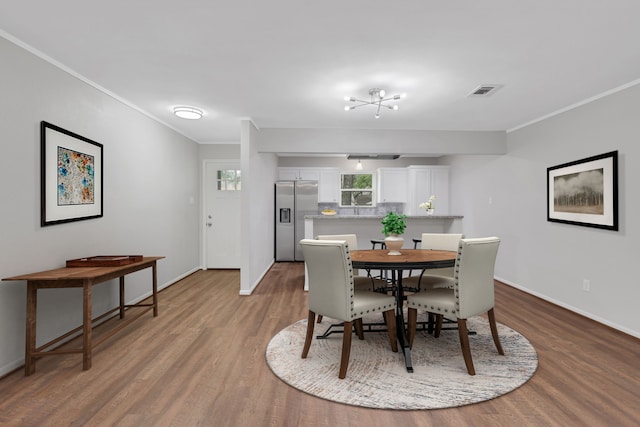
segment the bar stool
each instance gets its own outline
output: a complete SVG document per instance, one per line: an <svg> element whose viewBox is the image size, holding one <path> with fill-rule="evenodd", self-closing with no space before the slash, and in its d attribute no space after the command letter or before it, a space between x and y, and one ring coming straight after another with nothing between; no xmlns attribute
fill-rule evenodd
<svg viewBox="0 0 640 427"><path fill-rule="evenodd" d="M371 239L372 247L372 249L376 250L376 245L380 244L381 245L380 249L386 249L386 246L384 240L380 239Z"/></svg>

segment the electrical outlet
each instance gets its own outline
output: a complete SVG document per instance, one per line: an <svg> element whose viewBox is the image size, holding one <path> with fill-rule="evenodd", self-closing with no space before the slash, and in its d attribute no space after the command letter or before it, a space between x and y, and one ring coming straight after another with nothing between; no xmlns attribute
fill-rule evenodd
<svg viewBox="0 0 640 427"><path fill-rule="evenodd" d="M492 197L489 197L488 202L489 205L492 205L493 201Z"/></svg>
<svg viewBox="0 0 640 427"><path fill-rule="evenodd" d="M582 288L583 291L588 292L590 291L590 280L587 279L583 279L583 283Z"/></svg>

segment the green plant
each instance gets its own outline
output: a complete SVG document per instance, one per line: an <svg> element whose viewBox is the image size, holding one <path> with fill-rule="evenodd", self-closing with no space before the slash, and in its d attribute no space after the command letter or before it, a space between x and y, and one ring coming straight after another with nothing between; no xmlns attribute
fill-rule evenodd
<svg viewBox="0 0 640 427"><path fill-rule="evenodd" d="M382 233L387 236L391 234L395 234L400 235L404 233L406 226L406 215L398 214L394 212L388 212L381 222L383 226Z"/></svg>

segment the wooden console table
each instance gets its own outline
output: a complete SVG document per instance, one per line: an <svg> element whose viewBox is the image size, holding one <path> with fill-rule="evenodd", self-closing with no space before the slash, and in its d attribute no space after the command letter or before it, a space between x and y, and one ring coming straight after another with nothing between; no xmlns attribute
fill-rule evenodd
<svg viewBox="0 0 640 427"><path fill-rule="evenodd" d="M157 270L156 261L165 257L144 257L141 261L119 266L107 267L69 267L5 278L4 281L27 281L25 359L25 376L35 373L35 362L38 357L58 354L83 353L83 370L91 369L92 362L92 348L105 340L152 308L154 317L158 316L157 283ZM47 288L83 288L83 325L38 348L36 346L37 290ZM124 275L152 267L152 302L126 305L124 301ZM92 286L115 278L119 278L120 291L119 295L120 299L118 307L92 320ZM93 321L101 319L118 310L121 320L125 315L125 310L132 307L145 307L145 309L111 331L100 339L93 342L92 335ZM81 331L83 339L81 348L52 350L44 351L49 347Z"/></svg>

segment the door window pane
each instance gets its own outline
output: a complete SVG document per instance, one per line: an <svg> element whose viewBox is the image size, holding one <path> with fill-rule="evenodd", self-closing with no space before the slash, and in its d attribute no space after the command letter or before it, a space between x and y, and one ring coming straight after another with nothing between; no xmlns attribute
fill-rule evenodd
<svg viewBox="0 0 640 427"><path fill-rule="evenodd" d="M220 191L241 191L241 170L217 170L217 189Z"/></svg>

